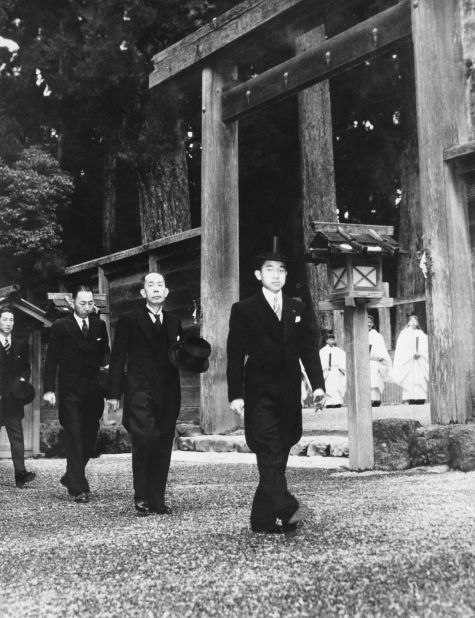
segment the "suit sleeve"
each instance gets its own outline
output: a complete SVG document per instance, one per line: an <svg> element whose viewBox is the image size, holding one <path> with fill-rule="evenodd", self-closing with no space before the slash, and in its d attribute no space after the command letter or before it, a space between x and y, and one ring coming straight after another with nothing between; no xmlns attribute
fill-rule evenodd
<svg viewBox="0 0 475 618"><path fill-rule="evenodd" d="M50 338L46 356L44 371L44 392L54 392L55 390L56 377L59 359L61 344L61 327L59 322L54 322L51 329Z"/></svg>
<svg viewBox="0 0 475 618"><path fill-rule="evenodd" d="M128 318L124 317L119 319L116 328L114 339L110 356L108 393L110 399L118 399L122 396L125 373L125 369L129 344L130 330L130 324Z"/></svg>
<svg viewBox="0 0 475 618"><path fill-rule="evenodd" d="M230 402L236 399L244 398L244 364L246 352L243 322L241 313L237 304L234 304L231 310L227 343L227 370L228 398Z"/></svg>
<svg viewBox="0 0 475 618"><path fill-rule="evenodd" d="M101 319L102 327L102 332L101 336L103 343L103 349L101 363L101 367L104 367L110 364L110 356L111 355L110 350L109 339L107 329L105 322Z"/></svg>
<svg viewBox="0 0 475 618"><path fill-rule="evenodd" d="M300 355L303 364L313 390L320 388L325 390L325 384L320 357L317 347L315 333L311 323L308 308L305 306L302 317L302 345Z"/></svg>
<svg viewBox="0 0 475 618"><path fill-rule="evenodd" d="M21 365L18 378L23 378L24 380L29 381L31 374L31 366L29 360L29 348L27 343L25 342L22 347L21 358Z"/></svg>

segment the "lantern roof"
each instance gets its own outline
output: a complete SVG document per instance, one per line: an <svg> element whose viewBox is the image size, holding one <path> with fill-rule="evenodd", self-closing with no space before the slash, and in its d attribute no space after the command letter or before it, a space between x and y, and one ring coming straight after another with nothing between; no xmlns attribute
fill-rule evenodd
<svg viewBox="0 0 475 618"><path fill-rule="evenodd" d="M403 253L398 243L392 238L393 230L392 226L377 226L357 224L344 224L328 222L312 222L312 228L316 232L305 254L306 261L317 263L326 261L328 257L343 254L355 254L361 256L376 257L380 255L392 256L398 253Z"/></svg>

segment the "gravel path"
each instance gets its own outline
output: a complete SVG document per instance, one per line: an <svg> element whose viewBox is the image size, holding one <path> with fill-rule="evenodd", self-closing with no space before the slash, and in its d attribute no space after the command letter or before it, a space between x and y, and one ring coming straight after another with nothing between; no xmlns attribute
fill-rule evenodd
<svg viewBox="0 0 475 618"><path fill-rule="evenodd" d="M355 617L475 617L475 473L450 472L440 468L399 473L353 473L340 470L292 466L288 475L292 490L314 510L296 537L256 535L249 531L248 515L256 478L256 467L233 457L198 461L182 452L173 459L169 502L174 508L174 515L138 518L133 511L129 455L106 455L90 463L89 477L94 497L89 505L72 504L58 481L64 467L64 460L39 460L29 463L39 476L26 490L13 487L11 461L0 461L0 616L4 618L73 617L172 617L200 616L277 618L290 616Z"/></svg>

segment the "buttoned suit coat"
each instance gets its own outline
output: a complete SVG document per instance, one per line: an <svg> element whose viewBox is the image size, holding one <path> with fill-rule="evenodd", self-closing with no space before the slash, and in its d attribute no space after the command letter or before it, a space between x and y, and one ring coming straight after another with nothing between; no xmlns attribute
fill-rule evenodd
<svg viewBox="0 0 475 618"><path fill-rule="evenodd" d="M323 374L308 310L306 305L283 294L283 300L281 321L280 322L264 296L263 291L233 305L231 312L227 348L227 366L228 396L230 401L242 397L245 402L245 428L248 445L254 451L253 428L253 409L261 398L269 396L280 401L279 410L282 436L287 447L293 445L300 439L302 432L301 375L300 358L304 366L313 390L317 388L325 388Z"/></svg>
<svg viewBox="0 0 475 618"><path fill-rule="evenodd" d="M63 424L64 416L67 412L66 398L75 395L82 397L86 394L92 392L98 396L93 399L103 399L99 383L100 368L108 364L110 353L108 336L105 322L94 314L89 316L89 331L86 339L72 313L64 317L60 318L53 323L45 362L44 375L44 392L55 391L56 375L58 379L58 402L59 420Z"/></svg>
<svg viewBox="0 0 475 618"><path fill-rule="evenodd" d="M31 374L31 368L28 355L28 343L11 335L11 347L8 356L4 348L0 343L0 394L1 398L0 405L0 410L8 408L8 412L16 414L23 418L24 414L24 407L22 403L9 396L10 389L14 381L21 378L28 381Z"/></svg>
<svg viewBox="0 0 475 618"><path fill-rule="evenodd" d="M150 432L162 433L173 431L180 411L181 397L179 372L168 359L168 348L182 338L182 330L180 320L167 311L163 311L163 325L168 336L167 349L159 349L159 345L155 332L155 327L144 303L140 308L121 317L117 324L112 348L109 375L109 397L118 400L124 392L123 424L130 433L140 438ZM149 427L152 410L155 420L154 427Z"/></svg>

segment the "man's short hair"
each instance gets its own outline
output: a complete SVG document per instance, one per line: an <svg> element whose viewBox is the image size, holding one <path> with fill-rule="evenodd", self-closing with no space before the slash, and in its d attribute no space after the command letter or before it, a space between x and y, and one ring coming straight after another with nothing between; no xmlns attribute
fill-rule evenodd
<svg viewBox="0 0 475 618"><path fill-rule="evenodd" d="M73 299L74 300L77 296L79 292L89 292L93 295L93 291L90 286L83 284L79 284L81 285L78 285L72 290L71 295Z"/></svg>
<svg viewBox="0 0 475 618"><path fill-rule="evenodd" d="M0 307L0 316L4 313L11 313L15 318L15 311L12 305L4 305Z"/></svg>
<svg viewBox="0 0 475 618"><path fill-rule="evenodd" d="M141 281L142 287L145 285L145 281L147 276L151 274L155 274L160 275L163 279L165 282L165 277L163 273L156 271L151 271L146 273L141 277Z"/></svg>

